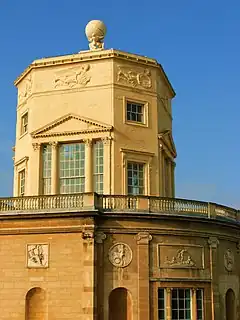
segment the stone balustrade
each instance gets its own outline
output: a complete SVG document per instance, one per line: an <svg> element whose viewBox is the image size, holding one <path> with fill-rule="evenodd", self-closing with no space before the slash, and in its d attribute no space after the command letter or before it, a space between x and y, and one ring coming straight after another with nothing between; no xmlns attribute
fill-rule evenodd
<svg viewBox="0 0 240 320"><path fill-rule="evenodd" d="M147 196L104 195L99 195L95 193L80 193L78 194L71 194L36 196L13 197L5 198L0 198L0 216L23 214L45 213L49 212L55 213L68 212L95 211L101 214L110 212L114 214L128 213L129 212L139 214L170 215L179 215L205 218L208 219L217 219L233 221L237 222L240 221L240 211L232 208L212 203L182 199Z"/></svg>

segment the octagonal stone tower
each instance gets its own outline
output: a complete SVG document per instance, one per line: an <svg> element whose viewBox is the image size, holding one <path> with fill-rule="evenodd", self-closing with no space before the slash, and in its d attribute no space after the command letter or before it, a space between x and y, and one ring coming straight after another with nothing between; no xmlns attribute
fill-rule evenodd
<svg viewBox="0 0 240 320"><path fill-rule="evenodd" d="M161 65L153 59L112 49L103 50L103 41L106 29L101 21L93 21L88 24L86 31L90 49L76 54L40 59L33 62L15 81L18 91L18 95L15 154L14 159L14 196L87 192L94 192L108 194L121 194L144 195L174 197L174 172L176 152L172 136L172 118L171 101L175 93Z"/></svg>

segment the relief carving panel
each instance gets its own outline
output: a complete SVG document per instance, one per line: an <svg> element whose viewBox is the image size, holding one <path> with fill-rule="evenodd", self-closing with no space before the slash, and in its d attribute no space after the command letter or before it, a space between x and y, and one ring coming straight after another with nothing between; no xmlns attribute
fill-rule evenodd
<svg viewBox="0 0 240 320"><path fill-rule="evenodd" d="M112 264L112 265L116 267L123 268L127 266L131 263L132 259L132 251L130 247L127 244L123 243L115 243L109 250L109 260Z"/></svg>
<svg viewBox="0 0 240 320"><path fill-rule="evenodd" d="M76 67L69 69L65 69L57 72L56 77L54 81L54 87L57 88L72 88L86 86L89 82L91 79L90 73L89 75L90 65L88 64L82 66Z"/></svg>
<svg viewBox="0 0 240 320"><path fill-rule="evenodd" d="M132 86L133 87L141 87L146 89L150 89L152 86L151 72L149 69L139 70L135 70L125 66L120 66L119 64L118 68L117 77L117 82L127 84Z"/></svg>
<svg viewBox="0 0 240 320"><path fill-rule="evenodd" d="M229 249L227 249L224 255L224 263L225 269L229 272L231 272L233 270L234 264L234 256L233 252Z"/></svg>
<svg viewBox="0 0 240 320"><path fill-rule="evenodd" d="M204 251L202 246L193 245L189 245L161 244L159 247L159 262L160 268L179 268L184 269L182 268L204 269Z"/></svg>
<svg viewBox="0 0 240 320"><path fill-rule="evenodd" d="M48 268L49 248L48 244L28 244L27 247L27 267L32 268Z"/></svg>
<svg viewBox="0 0 240 320"><path fill-rule="evenodd" d="M23 84L23 88L21 89L19 89L18 96L18 102L21 103L31 95L32 91L32 79L30 75L29 77L24 80Z"/></svg>

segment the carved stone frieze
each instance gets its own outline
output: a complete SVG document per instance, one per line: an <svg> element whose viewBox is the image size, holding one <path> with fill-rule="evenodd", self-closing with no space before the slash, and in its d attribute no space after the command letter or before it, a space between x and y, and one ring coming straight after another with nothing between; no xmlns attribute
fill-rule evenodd
<svg viewBox="0 0 240 320"><path fill-rule="evenodd" d="M231 272L233 270L234 264L234 256L233 252L229 249L228 248L224 254L224 263L225 269L229 272Z"/></svg>
<svg viewBox="0 0 240 320"><path fill-rule="evenodd" d="M132 259L132 251L130 247L127 244L123 243L115 243L109 250L109 259L113 266L120 268L122 268L126 267L131 263Z"/></svg>
<svg viewBox="0 0 240 320"><path fill-rule="evenodd" d="M99 231L95 233L95 239L96 243L100 244L104 243L103 242L106 238L107 237L105 233L100 231Z"/></svg>
<svg viewBox="0 0 240 320"><path fill-rule="evenodd" d="M159 260L160 268L168 268L173 269L171 268L186 269L190 268L197 269L204 269L204 250L203 246L187 244L173 244L167 243L165 244L159 244Z"/></svg>
<svg viewBox="0 0 240 320"><path fill-rule="evenodd" d="M59 76L56 77L54 81L54 87L57 88L73 88L77 87L86 86L89 82L91 79L90 73L89 75L90 65L88 64L82 66L77 68L69 69L59 72Z"/></svg>
<svg viewBox="0 0 240 320"><path fill-rule="evenodd" d="M193 260L191 256L188 251L184 249L179 249L181 250L178 250L177 254L170 259L167 257L166 256L165 263L166 264L173 267L179 266L184 267L192 267L196 266L196 264Z"/></svg>
<svg viewBox="0 0 240 320"><path fill-rule="evenodd" d="M150 89L152 87L151 72L149 69L145 69L141 71L134 70L128 67L124 66L118 66L117 81L117 82L122 83L124 83L132 86L133 87L138 87L138 86L146 89Z"/></svg>
<svg viewBox="0 0 240 320"><path fill-rule="evenodd" d="M136 236L137 243L140 244L148 244L150 240L151 241L152 240L152 236L147 232L139 232Z"/></svg>
<svg viewBox="0 0 240 320"><path fill-rule="evenodd" d="M30 75L29 77L24 80L23 87L20 91L19 89L18 98L19 103L23 102L23 101L31 95L32 91L32 79Z"/></svg>
<svg viewBox="0 0 240 320"><path fill-rule="evenodd" d="M49 249L49 245L47 244L28 244L27 247L27 266L30 268L44 268L48 267Z"/></svg>

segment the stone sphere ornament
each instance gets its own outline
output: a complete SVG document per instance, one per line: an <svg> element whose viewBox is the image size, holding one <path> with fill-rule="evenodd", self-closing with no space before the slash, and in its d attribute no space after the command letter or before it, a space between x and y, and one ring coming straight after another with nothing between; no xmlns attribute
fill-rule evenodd
<svg viewBox="0 0 240 320"><path fill-rule="evenodd" d="M106 27L104 23L102 21L98 20L92 20L86 25L85 32L87 38L89 42L89 46L90 50L99 50L104 49L104 43L103 41L106 34Z"/></svg>

